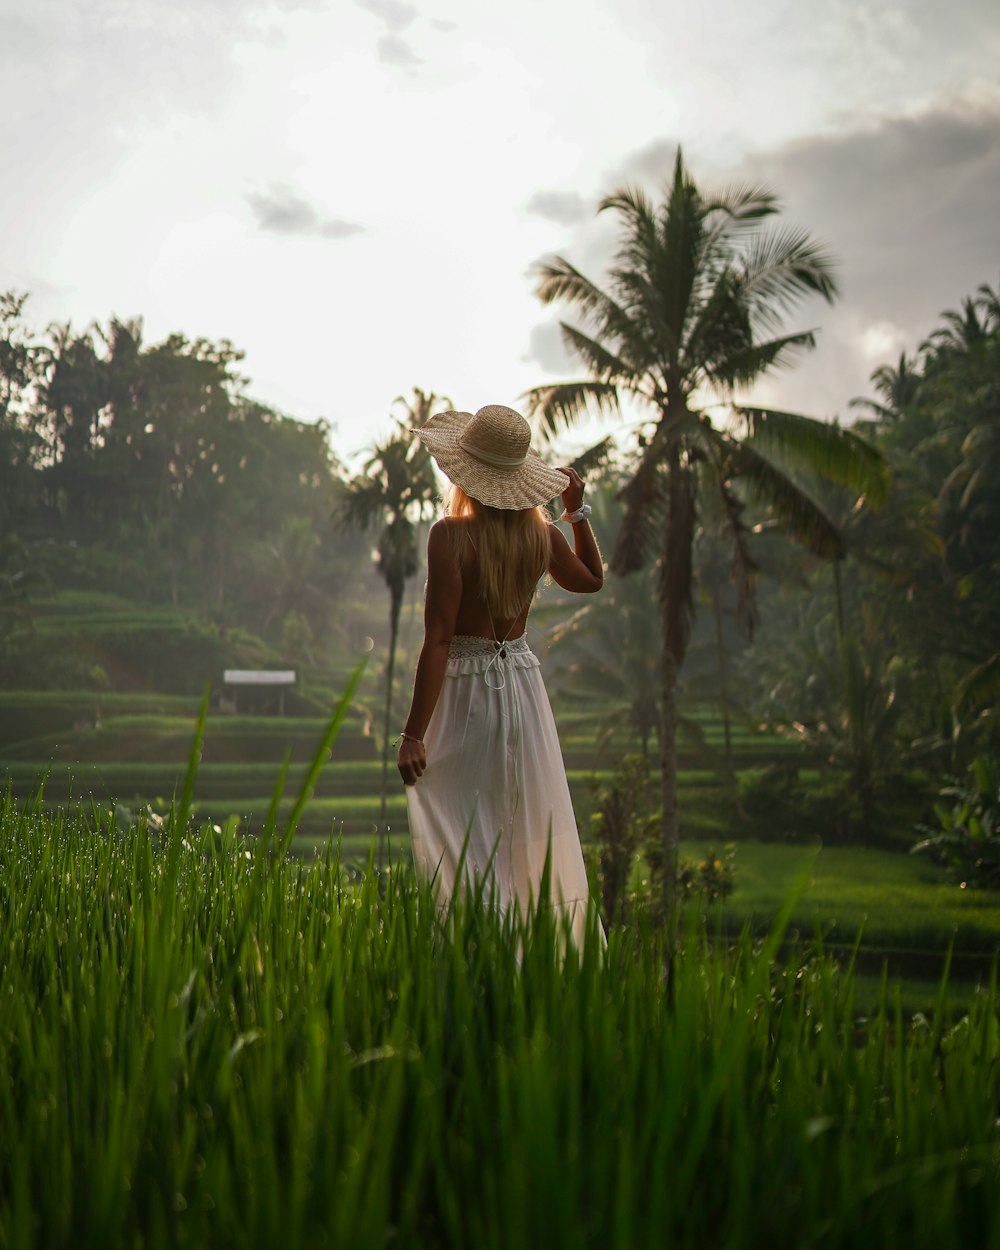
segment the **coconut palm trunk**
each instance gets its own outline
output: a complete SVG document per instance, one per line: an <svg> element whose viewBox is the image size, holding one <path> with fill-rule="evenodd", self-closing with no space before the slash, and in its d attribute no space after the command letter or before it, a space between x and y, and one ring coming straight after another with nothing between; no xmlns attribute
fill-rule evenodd
<svg viewBox="0 0 1000 1250"><path fill-rule="evenodd" d="M692 603L692 559L695 518L695 504L690 470L681 464L680 449L675 444L667 454L665 465L667 506L664 513L663 557L660 570L661 646L661 768L662 906L671 950L676 931L677 915L676 884L679 858L678 730L680 717L679 700L679 680L689 640Z"/></svg>
<svg viewBox="0 0 1000 1250"><path fill-rule="evenodd" d="M712 586L712 603L716 651L720 688L720 707L723 729L724 756L727 773L731 780L735 782L732 748L731 717L730 711L728 662L726 651L723 624L723 608L721 591L718 582Z"/></svg>
<svg viewBox="0 0 1000 1250"><path fill-rule="evenodd" d="M392 738L392 712L395 663L406 582L417 574L419 563L416 522L431 510L438 491L430 456L412 432L426 421L440 403L450 406L450 402L415 387L412 405L400 398L409 420L399 421L396 435L373 447L361 473L349 481L339 516L350 525L365 529L381 523L382 527L373 556L390 595L389 634L383 731L379 834L384 837L389 783L389 766Z"/></svg>
<svg viewBox="0 0 1000 1250"><path fill-rule="evenodd" d="M401 579L390 586L390 629L386 671L386 690L383 732L380 816L380 830L384 830L387 806L389 761L393 738L392 729L393 722L392 713L395 662L398 644L399 628L404 595L405 583Z"/></svg>
<svg viewBox="0 0 1000 1250"><path fill-rule="evenodd" d="M679 859L678 784L678 763L677 736L679 720L678 691L678 664L668 648L665 627L661 675L661 740L662 864L661 897L667 932L669 949L673 949L677 923L676 892L674 886L677 879Z"/></svg>

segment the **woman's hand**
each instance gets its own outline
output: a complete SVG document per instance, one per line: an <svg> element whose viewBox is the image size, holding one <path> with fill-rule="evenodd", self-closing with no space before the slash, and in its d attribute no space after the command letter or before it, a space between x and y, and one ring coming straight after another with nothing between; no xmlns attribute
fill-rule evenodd
<svg viewBox="0 0 1000 1250"><path fill-rule="evenodd" d="M570 480L569 484L562 494L562 500L565 512L570 513L577 511L582 505L585 486L582 478L574 468L560 466L559 471L566 475Z"/></svg>
<svg viewBox="0 0 1000 1250"><path fill-rule="evenodd" d="M403 781L405 785L414 785L426 769L427 764L424 743L409 737L404 737L401 742L397 757L397 766Z"/></svg>

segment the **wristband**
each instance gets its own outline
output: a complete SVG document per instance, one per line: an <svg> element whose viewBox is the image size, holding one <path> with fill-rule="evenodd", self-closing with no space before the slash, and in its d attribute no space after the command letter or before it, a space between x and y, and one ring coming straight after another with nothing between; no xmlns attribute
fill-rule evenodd
<svg viewBox="0 0 1000 1250"><path fill-rule="evenodd" d="M574 524L584 520L590 516L592 512L592 508L589 504L583 503L577 510L571 513L567 511L559 519L562 521Z"/></svg>

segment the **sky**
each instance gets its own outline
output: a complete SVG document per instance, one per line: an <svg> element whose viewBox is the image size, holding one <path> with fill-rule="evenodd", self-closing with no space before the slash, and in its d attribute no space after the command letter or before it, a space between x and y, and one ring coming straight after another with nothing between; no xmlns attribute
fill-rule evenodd
<svg viewBox="0 0 1000 1250"><path fill-rule="evenodd" d="M839 301L803 305L788 326L818 330L817 349L754 389L755 400L824 417L850 418L849 399L868 393L871 370L917 347L944 311L1000 276L1000 11L994 0L754 0L504 0L80 0L0 0L0 290L28 291L31 326L142 317L147 343L173 332L236 344L252 396L302 420L327 419L336 451L347 459L392 431L393 401L420 386L469 411L489 402L513 404L529 387L581 374L561 347L557 309L542 307L535 294L537 262L558 253L599 281L614 249L614 221L595 212L601 197L627 183L660 198L679 143L690 171L705 192L737 182L764 182L781 198L784 221L814 233L838 259Z"/></svg>

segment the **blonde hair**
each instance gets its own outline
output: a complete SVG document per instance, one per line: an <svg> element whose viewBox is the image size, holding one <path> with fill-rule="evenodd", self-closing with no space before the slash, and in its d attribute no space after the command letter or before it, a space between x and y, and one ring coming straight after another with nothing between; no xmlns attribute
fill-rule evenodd
<svg viewBox="0 0 1000 1250"><path fill-rule="evenodd" d="M549 520L544 509L537 507L520 510L489 507L470 497L454 483L446 497L446 516L465 518L470 522L477 556L478 589L493 619L509 621L517 617L533 598L538 582L547 570L550 556ZM451 532L457 558L461 561L465 554L465 527L455 526Z"/></svg>

